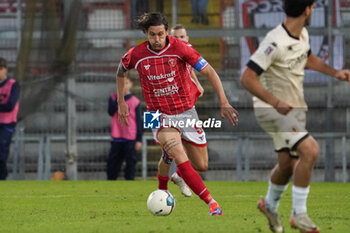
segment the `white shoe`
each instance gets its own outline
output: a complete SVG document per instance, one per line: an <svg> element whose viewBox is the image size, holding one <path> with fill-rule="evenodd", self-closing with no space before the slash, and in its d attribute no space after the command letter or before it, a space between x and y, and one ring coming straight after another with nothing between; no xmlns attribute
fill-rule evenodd
<svg viewBox="0 0 350 233"><path fill-rule="evenodd" d="M301 213L299 214L292 214L290 218L290 223L292 228L297 229L302 233L319 233L320 231L318 227L314 224L307 214L308 213Z"/></svg>
<svg viewBox="0 0 350 233"><path fill-rule="evenodd" d="M284 231L284 229L281 223L279 214L269 211L270 210L266 208L265 199L263 198L264 199L260 199L257 204L258 209L267 217L269 225L270 230L273 232L279 233L283 233Z"/></svg>
<svg viewBox="0 0 350 233"><path fill-rule="evenodd" d="M186 197L190 197L192 196L192 192L191 191L188 187L183 179L175 172L171 177L171 181L175 184L179 186L180 189L182 194Z"/></svg>

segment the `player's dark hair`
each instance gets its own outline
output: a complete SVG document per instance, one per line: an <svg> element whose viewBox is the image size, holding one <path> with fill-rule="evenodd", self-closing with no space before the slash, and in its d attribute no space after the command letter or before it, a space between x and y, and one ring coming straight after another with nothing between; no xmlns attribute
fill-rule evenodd
<svg viewBox="0 0 350 233"><path fill-rule="evenodd" d="M295 17L299 17L305 11L306 7L308 7L314 4L315 0L284 0L284 5L283 3L284 10L287 16L297 18Z"/></svg>
<svg viewBox="0 0 350 233"><path fill-rule="evenodd" d="M150 26L155 26L164 25L166 31L167 29L168 31L168 22L163 14L159 12L154 12L156 13L145 13L138 18L136 22L137 23L137 27L143 31L143 32L147 32Z"/></svg>
<svg viewBox="0 0 350 233"><path fill-rule="evenodd" d="M0 57L0 68L7 68L7 62L4 58Z"/></svg>
<svg viewBox="0 0 350 233"><path fill-rule="evenodd" d="M170 29L173 30L185 29L185 27L181 24L177 24Z"/></svg>

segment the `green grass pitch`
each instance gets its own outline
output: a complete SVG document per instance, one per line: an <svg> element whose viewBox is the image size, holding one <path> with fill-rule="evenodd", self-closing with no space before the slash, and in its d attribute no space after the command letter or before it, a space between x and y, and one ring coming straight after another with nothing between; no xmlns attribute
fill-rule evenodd
<svg viewBox="0 0 350 233"><path fill-rule="evenodd" d="M265 195L268 182L223 182L209 181L205 183L213 195L223 208L224 216L209 216L208 208L198 197L184 198L177 187L169 182L169 190L175 197L177 203L171 216L159 217L151 215L146 206L146 201L149 194L157 188L157 181L117 181L113 182L103 181L58 181L54 182L46 181L7 181L0 183L0 233L18 232L23 233L57 232L72 233L106 233L110 232L119 233L133 233L137 232L148 233L166 232L187 233L202 233L206 232L217 233L226 233L235 232L240 233L269 232L267 221L263 215L259 213L256 207L257 200ZM308 211L313 220L318 224L322 232L328 232L345 233L350 232L350 183L312 183L308 204ZM280 210L286 233L295 231L289 227L289 217L291 206L291 184L281 200Z"/></svg>

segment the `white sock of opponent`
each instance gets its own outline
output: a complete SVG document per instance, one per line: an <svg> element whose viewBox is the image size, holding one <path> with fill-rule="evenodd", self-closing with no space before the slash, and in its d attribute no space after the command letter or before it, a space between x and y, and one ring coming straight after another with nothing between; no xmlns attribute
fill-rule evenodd
<svg viewBox="0 0 350 233"><path fill-rule="evenodd" d="M280 202L280 199L285 190L287 189L288 185L289 184L283 185L279 185L273 184L270 180L269 183L267 194L265 198L265 203L267 208L272 212L276 213Z"/></svg>
<svg viewBox="0 0 350 233"><path fill-rule="evenodd" d="M307 208L306 205L308 194L309 194L310 186L306 187L307 188L299 187L293 185L292 189L293 201L293 212L294 214L305 213L307 212Z"/></svg>

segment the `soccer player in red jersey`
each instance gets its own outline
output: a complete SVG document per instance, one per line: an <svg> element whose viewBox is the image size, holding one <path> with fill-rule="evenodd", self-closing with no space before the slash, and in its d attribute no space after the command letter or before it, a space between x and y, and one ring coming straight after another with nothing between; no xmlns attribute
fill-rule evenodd
<svg viewBox="0 0 350 233"><path fill-rule="evenodd" d="M208 166L208 155L206 147L204 151L196 150L188 150L187 153L190 161L195 170L203 172L207 170ZM192 193L176 170L171 176L171 180L174 184L178 185L182 193L186 198L192 196ZM183 41L189 42L189 37L186 30L184 26L180 24L176 24L178 25L173 26L170 31L170 35ZM191 74L192 79L196 85L194 88L196 92L197 88L200 93L199 97L203 96L204 90L199 81L194 71L194 69L191 65L187 64L188 69ZM159 170L164 171L163 174L166 174L166 171L171 169L171 163L166 163L172 160L163 160L165 155L163 150L163 155L159 162ZM183 142L184 147L186 148L187 144L186 142ZM203 130L201 134L205 133ZM195 133L199 135L196 131Z"/></svg>
<svg viewBox="0 0 350 233"><path fill-rule="evenodd" d="M194 105L200 93L193 88L194 83L191 79L187 64L189 64L202 74L207 77L217 94L220 105L220 113L223 118L228 118L232 125L238 124L238 112L229 104L224 92L220 79L215 71L208 62L195 51L191 45L176 38L168 36L168 23L165 17L160 13L146 13L138 19L138 26L146 35L149 40L129 50L122 58L117 71L118 113L118 118L121 123L128 125L128 107L123 98L118 98L124 96L124 91L126 72L134 67L138 71L144 99L149 111L160 111L162 119L169 121L173 117L183 120L188 116L198 120ZM186 183L192 190L196 194L208 205L210 211L210 215L223 215L222 210L216 201L213 199L198 173L193 168L186 153L182 142L187 143L185 147L188 153L191 149L197 153L207 153L206 148L206 142L203 135L194 136L192 131L174 127L161 127L153 132L156 140L164 150L167 157L172 157L177 165L180 175ZM168 173L160 170L158 174L159 185L159 189L167 189ZM201 129L195 128L198 134L202 133Z"/></svg>

